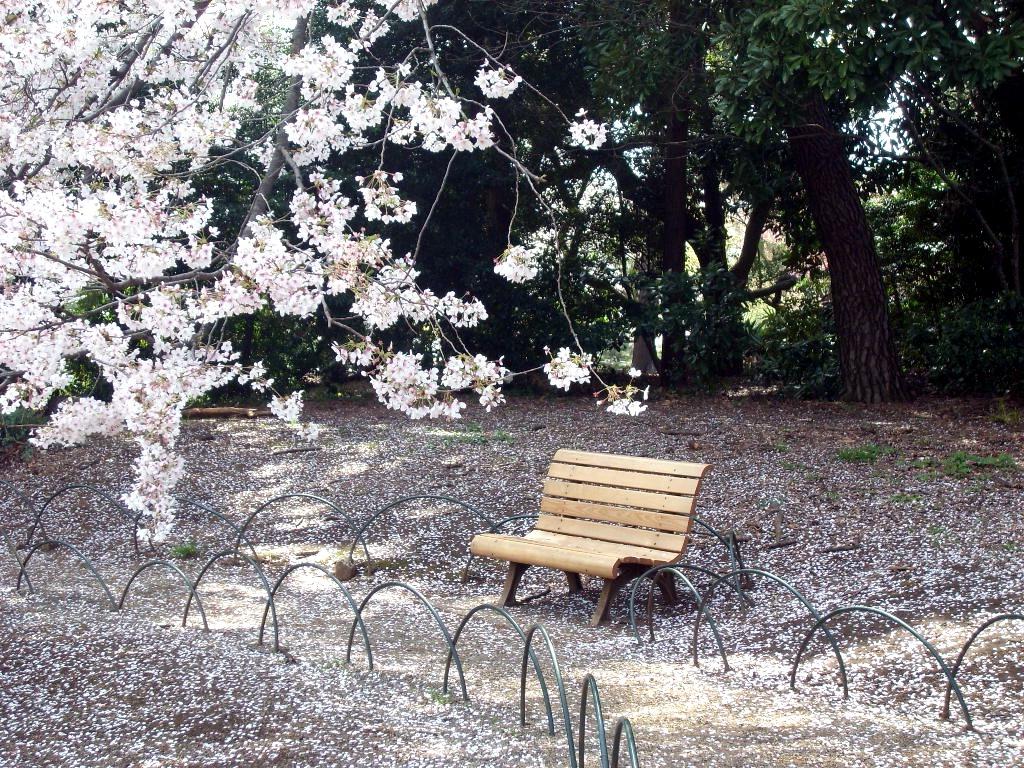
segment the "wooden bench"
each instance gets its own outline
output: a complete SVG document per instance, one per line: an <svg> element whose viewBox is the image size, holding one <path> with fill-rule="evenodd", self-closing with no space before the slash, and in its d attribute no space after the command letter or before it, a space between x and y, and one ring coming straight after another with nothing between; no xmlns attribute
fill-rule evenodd
<svg viewBox="0 0 1024 768"><path fill-rule="evenodd" d="M473 537L470 550L475 555L509 562L509 569L500 602L502 606L515 605L515 594L525 570L532 565L565 571L571 592L581 591L580 574L604 579L603 589L590 625L595 626L607 620L610 605L622 586L652 566L677 562L688 545L696 495L709 465L562 449L556 452L544 482L539 516L532 531L524 536L484 533ZM658 583L667 594L672 584L670 579Z"/></svg>

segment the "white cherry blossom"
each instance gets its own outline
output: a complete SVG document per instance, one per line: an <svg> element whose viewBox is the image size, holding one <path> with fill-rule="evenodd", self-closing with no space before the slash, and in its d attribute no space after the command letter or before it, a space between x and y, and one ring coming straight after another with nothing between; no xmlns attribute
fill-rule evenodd
<svg viewBox="0 0 1024 768"><path fill-rule="evenodd" d="M508 98L522 82L522 78L505 69L494 69L485 65L478 70L474 82L486 98Z"/></svg>
<svg viewBox="0 0 1024 768"><path fill-rule="evenodd" d="M513 283L524 283L536 277L539 268L538 263L542 250L536 247L528 248L518 245L509 247L497 260L494 269L495 273Z"/></svg>
<svg viewBox="0 0 1024 768"><path fill-rule="evenodd" d="M605 125L596 122L586 117L586 111L582 109L576 114L576 119L570 126L570 140L573 145L587 149L597 149L604 145L607 139L607 129Z"/></svg>
<svg viewBox="0 0 1024 768"><path fill-rule="evenodd" d="M590 381L593 362L592 356L585 353L576 353L567 347L563 347L542 367L552 386L568 391L572 384L579 383L586 383ZM544 349L549 355L550 350Z"/></svg>
<svg viewBox="0 0 1024 768"><path fill-rule="evenodd" d="M422 287L414 255L393 253L385 228L424 224L418 201L401 196L401 174L388 169L388 150L471 153L496 145L492 107L462 97L441 78L433 47L413 42L390 63L376 44L399 24L427 25L434 0L378 0L374 5L335 1L311 27L314 0L211 0L203 3L136 0L28 0L6 6L0 33L0 412L46 409L74 383L70 360L86 360L112 391L109 403L85 396L63 400L33 439L41 446L64 445L123 430L138 446L134 483L123 499L155 540L167 535L174 522L173 488L186 469L176 449L182 411L189 403L232 381L265 393L273 384L260 361L243 366L224 334L227 321L261 311L302 318L322 317L343 340L332 344L339 362L362 371L383 403L414 418L460 418L469 392L488 410L503 402L502 386L511 373L501 363L463 348L457 331L486 321L488 311L474 296ZM229 163L252 171L256 187L235 231L221 231L211 223L221 201L201 196L198 183ZM565 348L544 367L554 387L590 381L593 358ZM386 348L377 335L400 324L417 328L442 346L430 355ZM495 270L514 282L535 278L539 251L516 245L500 256ZM507 98L522 81L508 69L483 67L474 81L486 98ZM319 429L301 419L302 393L274 394L270 409L308 439ZM595 148L605 141L606 129L582 115L568 128L574 143ZM366 168L348 178L332 178L328 161L363 148ZM332 317L328 298L350 297L350 317ZM610 398L609 409L637 411Z"/></svg>

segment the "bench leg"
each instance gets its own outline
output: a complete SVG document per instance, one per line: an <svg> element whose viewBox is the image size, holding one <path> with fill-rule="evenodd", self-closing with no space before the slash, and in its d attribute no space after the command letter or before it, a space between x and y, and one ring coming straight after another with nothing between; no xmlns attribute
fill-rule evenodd
<svg viewBox="0 0 1024 768"><path fill-rule="evenodd" d="M503 607L516 606L517 602L515 598L516 592L525 570L530 566L523 564L510 562L505 583L498 604Z"/></svg>
<svg viewBox="0 0 1024 768"><path fill-rule="evenodd" d="M675 580L671 574L667 573L659 573L656 578L657 585L661 593L663 600L666 605L674 605L678 600L678 595Z"/></svg>
<svg viewBox="0 0 1024 768"><path fill-rule="evenodd" d="M624 584L628 581L631 576L621 575L613 579L605 579L603 588L596 607L590 621L590 626L595 627L609 623L609 614L611 605Z"/></svg>
<svg viewBox="0 0 1024 768"><path fill-rule="evenodd" d="M571 572L565 572L568 584L568 589L570 594L577 594L582 592L583 590L580 574Z"/></svg>

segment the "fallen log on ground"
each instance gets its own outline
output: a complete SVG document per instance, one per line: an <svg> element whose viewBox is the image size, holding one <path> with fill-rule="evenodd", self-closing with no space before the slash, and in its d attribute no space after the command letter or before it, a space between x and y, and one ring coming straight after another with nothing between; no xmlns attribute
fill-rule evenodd
<svg viewBox="0 0 1024 768"><path fill-rule="evenodd" d="M183 418L188 419L229 418L235 417L242 418L255 418L268 416L272 415L269 409L253 407L224 407L198 407L185 409L182 413Z"/></svg>

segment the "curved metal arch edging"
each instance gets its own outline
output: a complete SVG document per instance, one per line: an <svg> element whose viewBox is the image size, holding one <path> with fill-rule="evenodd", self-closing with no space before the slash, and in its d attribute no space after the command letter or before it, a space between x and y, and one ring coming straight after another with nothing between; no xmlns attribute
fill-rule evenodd
<svg viewBox="0 0 1024 768"><path fill-rule="evenodd" d="M641 642L636 622L635 603L636 589L644 579L650 579L651 585L651 598L653 598L656 576L661 573L668 573L684 582L693 595L698 609L703 608L704 602L700 593L693 584L682 572L681 568L687 568L701 572L709 573L717 578L718 574L698 566L691 566L682 563L678 567L674 565L664 565L651 568L635 580L631 586L629 601L629 622L637 643ZM726 671L730 670L724 646L715 621L709 611L708 619ZM650 624L650 633L652 642L654 638L653 620ZM741 596L746 597L732 582L728 582ZM650 621L653 604L649 602L648 617Z"/></svg>
<svg viewBox="0 0 1024 768"><path fill-rule="evenodd" d="M35 510L35 503L27 493L13 483L3 479L0 479L0 485L5 487L21 498L21 499L30 509Z"/></svg>
<svg viewBox="0 0 1024 768"><path fill-rule="evenodd" d="M977 628L962 647L951 670L951 675L947 680L943 707L939 717L943 719L950 719L950 706L952 690L951 680L955 679L970 648L983 632L996 623L1009 620L1024 621L1024 614L1016 613L1008 613L995 616L986 621Z"/></svg>
<svg viewBox="0 0 1024 768"><path fill-rule="evenodd" d="M53 546L66 548L72 552L100 584L109 601L112 611L118 612L118 606L108 585L88 558L75 546L63 540L49 538L38 542L30 547L20 567L15 590L19 592L23 578L28 580L27 568L34 554L43 546Z"/></svg>
<svg viewBox="0 0 1024 768"><path fill-rule="evenodd" d="M4 545L10 555L18 565L19 571L23 564L22 560L17 551L17 548L12 541L6 530L0 530L0 535L2 533ZM29 593L34 592L34 589L27 573L25 573L25 580Z"/></svg>
<svg viewBox="0 0 1024 768"><path fill-rule="evenodd" d="M41 505L27 533L25 544L30 545L46 511L54 501L72 491L87 491L102 498L110 504L112 508L122 516L131 527L133 546L137 555L140 551L138 538L139 522L142 517L142 513L133 514L119 501L105 491L95 486L82 483L76 483L64 486L47 497Z"/></svg>
<svg viewBox="0 0 1024 768"><path fill-rule="evenodd" d="M928 653L937 663L941 671L945 675L949 685L956 694L965 719L967 730L974 730L969 710L960 688L946 663L936 649L915 629L907 623L889 612L869 606L853 605L835 609L820 617L804 638L795 657L790 676L790 683L791 689L795 689L795 683L798 666L804 652L811 639L819 627L824 627L829 620L835 617L850 613L866 613L881 617L907 631L924 646Z"/></svg>
<svg viewBox="0 0 1024 768"><path fill-rule="evenodd" d="M630 759L631 768L639 768L639 759L635 734L631 721L625 717L620 717L613 726L613 744L611 762L611 768L618 768L621 745L624 737L627 753Z"/></svg>
<svg viewBox="0 0 1024 768"><path fill-rule="evenodd" d="M567 744L567 752L569 768L578 768L574 734L564 681L557 659L557 655L547 630L542 624L536 623L527 630L521 666L520 697L520 725L525 727L526 721L526 691L527 665L533 640L538 632L542 638L550 659L557 689L562 716L564 733Z"/></svg>
<svg viewBox="0 0 1024 768"><path fill-rule="evenodd" d="M28 512L29 519L33 518L36 512L36 506L34 500L26 493L17 486L6 480L0 479L0 487L8 490ZM4 546L15 561L16 561L20 570L22 563L22 559L18 553L18 546L11 537L7 529L0 528L0 533L3 537ZM26 573L25 580L30 593L34 591L30 579ZM45 528L43 534L45 539Z"/></svg>
<svg viewBox="0 0 1024 768"><path fill-rule="evenodd" d="M469 697L460 656L454 645L452 637L435 607L414 587L403 582L389 581L376 586L364 597L357 610L350 629L346 655L346 663L351 663L351 653L355 630L357 623L362 627L367 655L369 670L373 670L373 662L369 639L362 616L365 609L373 597L383 590L396 588L404 590L410 593L426 608L441 632L449 649L449 654L453 657L459 679L463 700L468 701Z"/></svg>
<svg viewBox="0 0 1024 768"><path fill-rule="evenodd" d="M206 502L185 495L174 496L175 501L180 504L192 507L208 515L218 522L229 528L235 535L236 544L242 541L248 547L254 560L256 556L255 548L238 525L238 524L232 521L225 515Z"/></svg>
<svg viewBox="0 0 1024 768"><path fill-rule="evenodd" d="M508 524L524 520L536 520L539 516L539 512L535 513L519 514L500 519L489 526L487 533L496 533ZM476 556L469 550L466 562L461 575L461 583L467 583L470 577L470 569Z"/></svg>
<svg viewBox="0 0 1024 768"><path fill-rule="evenodd" d="M735 528L732 528L728 534L728 541L738 567L742 568L745 567L739 545L739 540Z"/></svg>
<svg viewBox="0 0 1024 768"><path fill-rule="evenodd" d="M642 579L662 570L670 569L679 569L692 571L706 575L712 578L713 581L718 580L723 576L732 576L735 572L728 572L724 574L718 571L700 566L687 562L675 562L654 566L638 578ZM754 605L754 601L750 598L742 588L730 581L725 581L741 599L750 606Z"/></svg>
<svg viewBox="0 0 1024 768"><path fill-rule="evenodd" d="M456 649L465 628L473 617L486 610L496 613L503 618L516 632L525 643L526 635L521 626L505 608L493 604L485 603L472 608L459 623L453 636L452 645ZM534 653L530 650L530 660L533 666L541 689L548 721L549 734L554 736L554 721L549 692L537 659ZM450 651L446 661L442 691L444 693L448 694L450 669L453 657Z"/></svg>
<svg viewBox="0 0 1024 768"><path fill-rule="evenodd" d="M701 518L696 516L691 516L691 521L707 530L709 534L718 540L726 550L733 570L743 567L742 559L739 554L738 546L736 544L734 531L729 533L729 538L723 537L721 533ZM696 535L693 533L685 534L691 536Z"/></svg>
<svg viewBox="0 0 1024 768"><path fill-rule="evenodd" d="M142 564L130 576L123 590L117 607L117 611L123 611L130 588L137 578L145 571L157 566L172 570L181 580L189 590L189 594L182 620L182 627L187 626L188 609L194 596L203 624L203 630L208 632L209 628L205 611L202 605L201 600L196 592L196 587L179 567L167 560L161 559L153 559Z"/></svg>
<svg viewBox="0 0 1024 768"><path fill-rule="evenodd" d="M364 523L356 532L355 538L349 550L348 561L353 563L353 556L357 541L362 541L365 550L365 534L376 521L386 513L399 506L412 501L423 500L430 500L443 501L457 505L471 512L478 517L482 518L489 526L494 525L495 521L488 515L469 503L450 496L434 494L423 494L404 497L389 503L371 513Z"/></svg>
<svg viewBox="0 0 1024 768"><path fill-rule="evenodd" d="M578 752L578 768L584 768L585 762L585 742L588 695L593 707L595 719L601 768L610 768L606 728L603 714L598 686L593 674L587 673L584 678L582 686L580 710Z"/></svg>
<svg viewBox="0 0 1024 768"><path fill-rule="evenodd" d="M371 652L368 636L363 621L350 592L341 581L323 566L316 563L306 562L301 562L288 567L277 580L269 593L261 621L257 644L262 644L267 617L269 611L274 610L275 642L275 651L278 650L278 629L275 599L278 590L291 574L302 569L313 569L328 577L339 589L355 615L352 631L354 633L356 622L359 625L363 639L365 649L369 657ZM352 636L350 634L349 647L349 654L351 650Z"/></svg>
<svg viewBox="0 0 1024 768"><path fill-rule="evenodd" d="M241 546L242 539L249 526L258 515L267 508L282 501L299 498L308 499L327 506L341 517L356 532L354 536L348 559L351 564L353 560L352 556L357 544L362 544L367 563L368 569L372 572L370 557L365 540L362 535L363 528L357 529L353 519L336 504L327 498L311 493L300 492L279 495L264 502L253 511L240 526L235 545L236 549Z"/></svg>
<svg viewBox="0 0 1024 768"><path fill-rule="evenodd" d="M720 583L735 576L738 582L743 575L757 575L777 583L798 600L816 621L820 621L821 615L809 600L791 583L771 572L755 568L743 568L736 571L721 575L710 585L705 602L694 623L694 629L692 647L694 664L699 665L697 642L701 621L715 591ZM846 670L846 666L837 642L828 628L824 627L825 634L838 662L844 698L848 698L848 680ZM795 682L791 676L791 688L795 688ZM730 584L736 589L736 584Z"/></svg>
<svg viewBox="0 0 1024 768"><path fill-rule="evenodd" d="M216 553L209 558L200 570L194 583L194 593L197 599L199 586L210 567L217 561L226 557L241 557L251 566L258 576L267 595L269 608L272 618L272 624L274 632L274 642L273 651L277 652L279 648L279 628L276 609L272 596L270 584L263 569L257 560L241 553L234 549L225 549ZM192 594L190 594L184 610L184 619L186 622L190 610L192 599ZM262 627L261 631L258 644L262 644ZM265 606L264 619L265 624L266 612Z"/></svg>
<svg viewBox="0 0 1024 768"><path fill-rule="evenodd" d="M30 517L34 516L37 510L35 501L24 491L14 484L6 480L0 479L0 486L10 491L30 513Z"/></svg>

